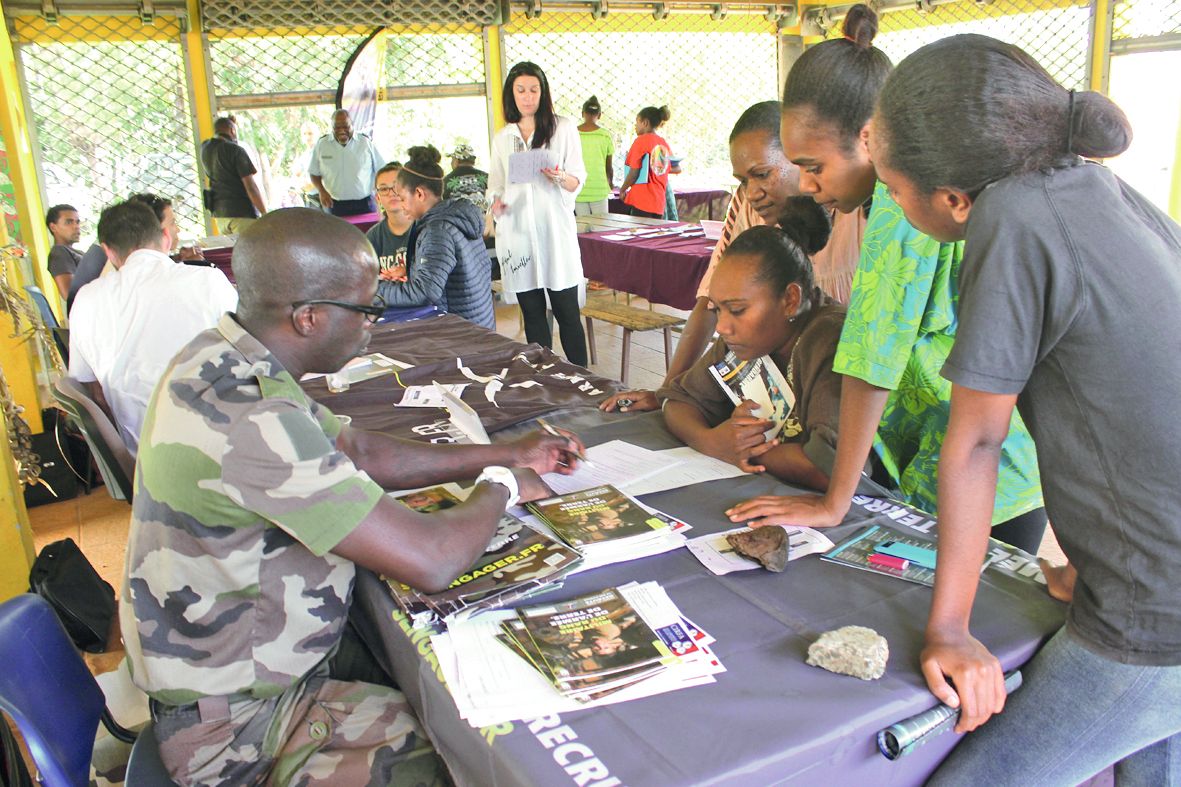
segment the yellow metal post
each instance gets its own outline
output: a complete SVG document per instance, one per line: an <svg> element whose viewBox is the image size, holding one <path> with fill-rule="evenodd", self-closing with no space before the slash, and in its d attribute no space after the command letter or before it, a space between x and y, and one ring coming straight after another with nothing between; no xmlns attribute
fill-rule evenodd
<svg viewBox="0 0 1181 787"><path fill-rule="evenodd" d="M187 31L182 36L183 44L188 62L189 78L192 93L191 95L199 139L206 140L214 136L212 97L208 79L209 69L201 32L199 0L187 0L186 5L188 17Z"/></svg>
<svg viewBox="0 0 1181 787"><path fill-rule="evenodd" d="M1110 47L1112 30L1112 17L1113 11L1112 0L1092 0L1092 13L1090 63L1090 72L1088 76L1088 86L1090 90L1107 94L1109 86Z"/></svg>
<svg viewBox="0 0 1181 787"><path fill-rule="evenodd" d="M483 28L485 63L486 92L491 129L490 137L505 124L502 102L504 72L502 26L495 25Z"/></svg>
<svg viewBox="0 0 1181 787"><path fill-rule="evenodd" d="M63 306L58 298L56 285L45 264L50 246L44 224L44 206L41 199L30 138L28 134L29 123L21 92L14 49L6 26L0 24L0 92L4 96L0 106L0 132L5 140L9 176L12 181L20 232L19 240L30 251L35 282L46 293L60 320L64 322ZM0 16L4 6L0 1Z"/></svg>
<svg viewBox="0 0 1181 787"><path fill-rule="evenodd" d="M0 602L27 591L29 571L34 557L34 548L31 529L21 487L18 481L6 421L0 417ZM30 416L35 416L36 431L41 431L40 410L37 404L35 386L28 390L33 378L30 349L27 343L19 343L12 337L14 324L7 314L0 316L0 364L10 384L10 393L18 403L25 404L26 421L31 421ZM18 399L17 383L23 387L25 396L32 395L33 409ZM8 245L9 237L4 222L0 222L0 246ZM15 282L15 271L8 270L9 282Z"/></svg>
<svg viewBox="0 0 1181 787"><path fill-rule="evenodd" d="M1169 201L1169 214L1175 220L1181 223L1181 119L1178 120L1176 146L1172 170L1172 177Z"/></svg>

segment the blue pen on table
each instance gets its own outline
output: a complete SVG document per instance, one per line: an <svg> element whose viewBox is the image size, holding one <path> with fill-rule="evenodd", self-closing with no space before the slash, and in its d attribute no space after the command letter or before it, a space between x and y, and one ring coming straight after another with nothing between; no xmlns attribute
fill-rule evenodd
<svg viewBox="0 0 1181 787"><path fill-rule="evenodd" d="M563 434L545 420L538 418L537 422L543 430L552 435L560 437L569 441L569 437ZM587 467L594 468L595 466L585 455L575 451L568 451L580 461L584 463Z"/></svg>

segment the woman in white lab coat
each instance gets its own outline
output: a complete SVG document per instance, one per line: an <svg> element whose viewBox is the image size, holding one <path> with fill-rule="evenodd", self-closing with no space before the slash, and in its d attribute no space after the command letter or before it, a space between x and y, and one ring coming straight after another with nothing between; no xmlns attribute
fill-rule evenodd
<svg viewBox="0 0 1181 787"><path fill-rule="evenodd" d="M570 361L584 367L587 363L586 341L579 308L579 295L584 279L574 216L575 198L586 177L576 122L554 114L548 82L540 66L523 61L510 69L503 89L503 108L507 124L494 137L487 193L496 227L496 247L505 293L514 293L522 312L527 341L552 348L552 337L546 313L547 297L559 329L563 351Z"/></svg>

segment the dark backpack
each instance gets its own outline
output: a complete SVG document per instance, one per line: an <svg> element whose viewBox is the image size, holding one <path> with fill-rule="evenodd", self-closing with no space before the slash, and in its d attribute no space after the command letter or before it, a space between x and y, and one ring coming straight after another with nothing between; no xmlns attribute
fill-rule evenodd
<svg viewBox="0 0 1181 787"><path fill-rule="evenodd" d="M34 562L30 572L30 591L43 597L51 604L75 645L83 650L95 653L106 651L108 635L117 609L113 587L103 580L73 540L67 538L45 546Z"/></svg>

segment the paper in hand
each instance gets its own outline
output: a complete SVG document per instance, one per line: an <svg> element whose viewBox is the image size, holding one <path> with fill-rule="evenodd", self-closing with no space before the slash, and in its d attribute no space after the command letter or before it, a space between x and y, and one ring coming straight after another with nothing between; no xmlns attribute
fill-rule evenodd
<svg viewBox="0 0 1181 787"><path fill-rule="evenodd" d="M544 148L538 148L510 154L509 159L509 182L516 184L529 183L542 178L540 169L556 167L556 157L552 150Z"/></svg>

